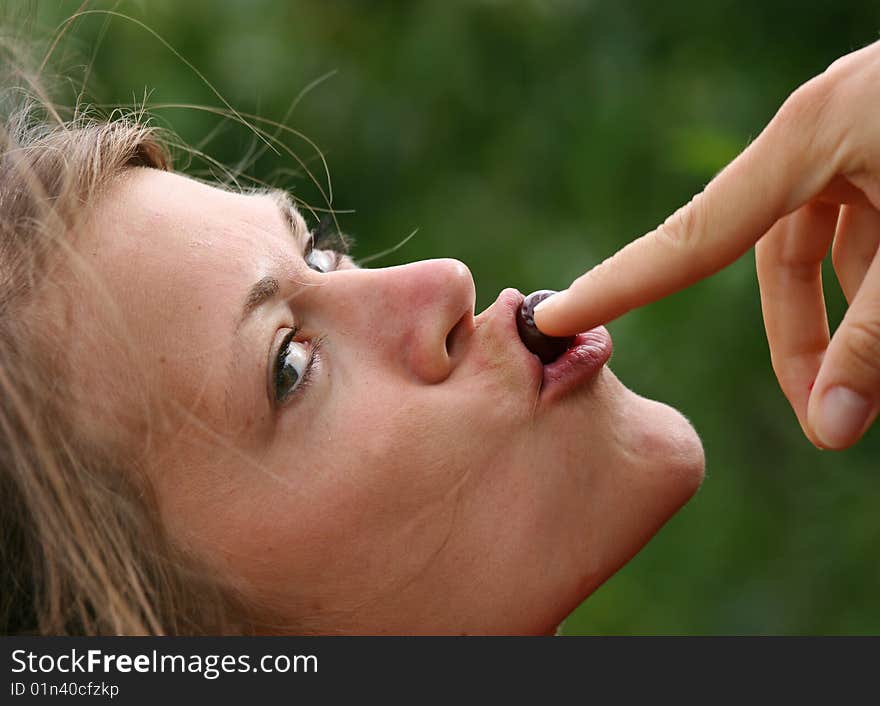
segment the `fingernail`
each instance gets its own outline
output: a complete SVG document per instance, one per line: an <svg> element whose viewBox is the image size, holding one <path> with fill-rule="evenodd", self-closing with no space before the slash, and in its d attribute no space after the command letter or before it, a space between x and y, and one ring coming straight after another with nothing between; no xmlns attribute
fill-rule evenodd
<svg viewBox="0 0 880 706"><path fill-rule="evenodd" d="M861 395L843 386L835 386L826 391L819 408L819 413L815 431L821 443L832 449L841 448L849 445L857 439L871 412L871 401Z"/></svg>
<svg viewBox="0 0 880 706"><path fill-rule="evenodd" d="M554 309L561 302L561 298L563 297L566 290L561 291L550 296L538 303L534 309L535 313L542 310L546 311ZM556 302L552 303L548 304L548 302Z"/></svg>

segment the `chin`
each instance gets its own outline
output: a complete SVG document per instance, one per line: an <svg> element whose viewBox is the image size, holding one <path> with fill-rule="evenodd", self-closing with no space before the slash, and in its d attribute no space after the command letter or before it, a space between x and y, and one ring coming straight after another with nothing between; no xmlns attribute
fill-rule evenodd
<svg viewBox="0 0 880 706"><path fill-rule="evenodd" d="M702 443L695 429L680 411L664 403L646 398L629 389L606 366L597 378L592 390L587 391L593 399L590 412L594 421L601 417L604 423L598 432L618 447L611 452L618 460L616 473L624 475L634 491L644 488L652 492L656 500L673 512L693 496L704 480L705 458Z"/></svg>
<svg viewBox="0 0 880 706"><path fill-rule="evenodd" d="M623 386L609 370L605 369L597 382L590 408L591 421L600 428L592 435L594 459L601 458L604 463L595 463L591 469L585 505L590 508L593 519L601 529L598 533L588 525L579 577L571 593L572 609L641 550L662 527L698 490L704 478L705 460L702 444L694 428L681 412L668 405L642 397ZM597 445L604 442L601 452Z"/></svg>
<svg viewBox="0 0 880 706"><path fill-rule="evenodd" d="M668 495L673 512L690 499L700 487L705 475L705 456L701 441L695 429L681 412L666 404L638 396L645 416L650 418L651 422L634 428L631 440L635 453L645 461L644 473L656 475L654 482L665 490L664 495Z"/></svg>

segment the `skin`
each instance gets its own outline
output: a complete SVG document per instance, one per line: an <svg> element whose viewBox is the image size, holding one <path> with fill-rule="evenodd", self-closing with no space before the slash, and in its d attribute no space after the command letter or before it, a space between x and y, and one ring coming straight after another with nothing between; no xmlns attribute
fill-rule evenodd
<svg viewBox="0 0 880 706"><path fill-rule="evenodd" d="M114 419L133 408L125 390L153 390L151 403L172 421L149 432L149 442L139 449L165 525L173 540L236 586L251 602L265 632L371 633L547 633L638 550L695 491L703 478L703 451L693 428L677 411L629 392L606 367L578 388L553 398L541 397L533 373L536 359L510 337L521 294L506 289L489 309L474 318L474 284L469 270L459 261L438 259L382 269L357 269L349 260L327 274L311 269L271 195L230 193L178 175L138 167L116 182L99 204L78 246L117 303L138 359L134 386L130 360L123 364L100 320L101 302L94 288L78 292L83 314L68 352L79 382L93 399L117 399ZM280 409L270 403L268 367L283 336L296 322L301 342L324 337L311 383ZM269 272L279 277L280 293L234 333L246 289ZM306 226L296 213L292 222L302 241Z"/></svg>
<svg viewBox="0 0 880 706"><path fill-rule="evenodd" d="M880 129L876 117L880 104L880 41L839 59L792 94L762 133L699 194L653 231L632 242L535 310L535 323L545 334L561 336L595 326L688 286L724 268L754 245L763 312L774 372L808 439L819 448L844 449L857 442L876 420L880 405ZM830 335L823 295L821 265L830 250L837 278L850 306L834 336Z"/></svg>

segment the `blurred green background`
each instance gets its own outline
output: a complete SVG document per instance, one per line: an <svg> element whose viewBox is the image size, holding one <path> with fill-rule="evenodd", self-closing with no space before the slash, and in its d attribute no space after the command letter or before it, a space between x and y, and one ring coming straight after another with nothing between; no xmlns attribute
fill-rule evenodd
<svg viewBox="0 0 880 706"><path fill-rule="evenodd" d="M355 210L339 217L343 229L357 237L356 258L390 248L418 227L418 235L376 266L440 256L459 258L470 266L477 284L480 310L506 285L521 289L559 288L633 238L652 228L693 195L762 129L789 92L841 55L875 40L880 29L880 4L866 1L579 2L575 0L450 2L184 1L91 3L91 9L116 9L151 28L197 68L238 111L281 121L301 91L334 71L297 102L286 123L320 145L330 166L334 208ZM880 515L880 428L847 453L818 452L805 440L772 374L760 311L752 254L732 267L683 293L627 315L610 326L616 345L612 368L634 390L674 405L688 416L704 439L708 476L698 495L638 556L570 616L564 633L723 634L880 633ZM94 52L86 95L95 100L125 104L149 94L149 102L224 106L187 64L135 21L97 14L81 17L55 53L63 71L81 79ZM218 161L235 168L255 148L250 132L207 111L156 109L157 120ZM286 187L307 202L324 207L327 185L315 152L307 143L290 134L285 141L324 184L318 190L291 156L263 153L245 174ZM36 25L50 31L79 7L78 1L30 3ZM843 298L831 276L826 287L833 327L842 316ZM210 166L196 159L190 169L205 176Z"/></svg>

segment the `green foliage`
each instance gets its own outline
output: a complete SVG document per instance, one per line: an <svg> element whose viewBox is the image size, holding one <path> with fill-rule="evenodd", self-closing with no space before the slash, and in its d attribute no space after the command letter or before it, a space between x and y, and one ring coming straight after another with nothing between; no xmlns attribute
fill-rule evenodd
<svg viewBox="0 0 880 706"><path fill-rule="evenodd" d="M329 160L335 208L356 210L340 217L343 228L357 237L356 257L389 248L418 227L417 236L377 266L443 255L462 259L473 269L481 309L506 285L521 289L558 288L657 223L692 196L762 129L787 94L839 56L876 39L880 23L876 2L606 2L563 0L443 2L277 2L245 0L182 2L123 3L118 10L146 23L203 73L237 110L281 121L299 92L322 75L334 73L302 98L287 122L320 145ZM702 435L709 473L699 494L636 558L580 608L566 624L566 633L878 633L880 478L877 473L880 436L876 428L855 449L842 453L818 452L806 440L771 374L751 254L722 274L613 323L615 372L634 390L681 408ZM122 18L96 14L79 18L72 33L87 57L101 36L87 92L103 101L127 103L149 92L150 102L223 106L202 80L143 27ZM249 132L202 110L161 109L155 115L220 162L235 166L253 144ZM267 151L247 173L292 188L297 196L319 207L327 203L291 157ZM50 29L77 10L78 2L42 4L40 18ZM308 143L291 136L286 141L320 179L320 162ZM829 307L835 324L845 306L837 287L829 284ZM64 58L74 70L82 55Z"/></svg>

